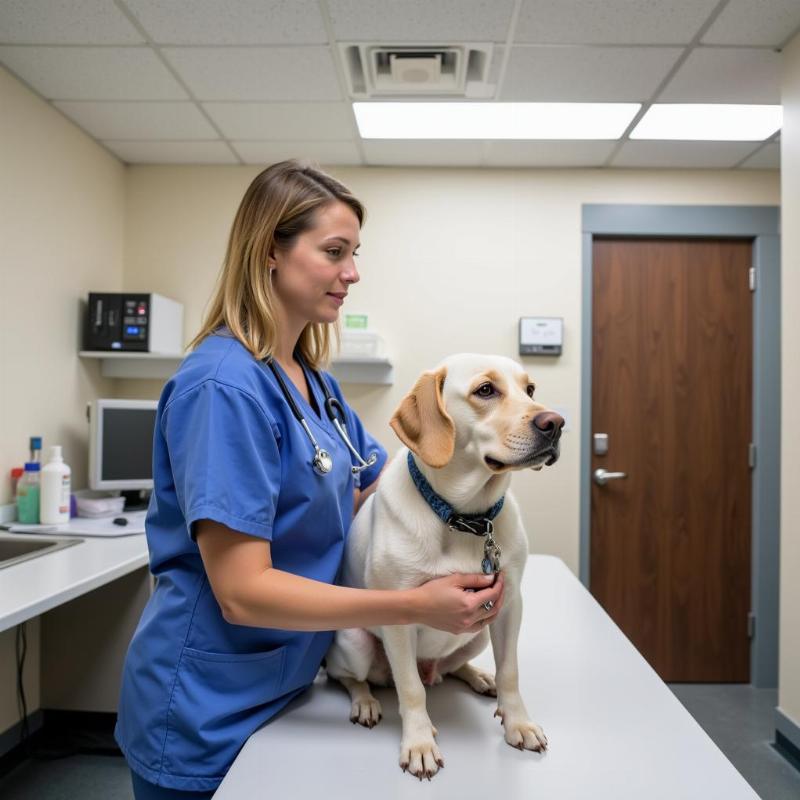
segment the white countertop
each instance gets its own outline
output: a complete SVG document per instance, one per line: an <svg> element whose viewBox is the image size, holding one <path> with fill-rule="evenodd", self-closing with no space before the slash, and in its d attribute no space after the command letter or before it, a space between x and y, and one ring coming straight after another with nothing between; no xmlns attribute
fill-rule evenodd
<svg viewBox="0 0 800 800"><path fill-rule="evenodd" d="M38 615L148 564L148 551L146 537L143 533L109 538L85 538L77 544L50 553L46 553L0 569L0 632ZM36 534L8 534L22 538L58 538L57 533L40 537Z"/></svg>
<svg viewBox="0 0 800 800"><path fill-rule="evenodd" d="M530 556L523 580L523 618L519 645L520 689L532 718L542 726L550 743L546 754L518 750L505 743L499 719L493 717L496 699L475 694L466 684L452 677L427 690L429 714L438 731L437 742L446 764L428 783L402 772L398 764L401 728L395 689L372 688L383 709L383 720L371 730L349 722L350 699L346 689L320 672L312 686L249 738L215 795L215 800L249 800L267 793L272 797L346 797L350 800L371 800L378 795L387 798L513 798L671 800L759 800L752 789L563 562L550 556ZM491 645L471 663L495 672Z"/></svg>

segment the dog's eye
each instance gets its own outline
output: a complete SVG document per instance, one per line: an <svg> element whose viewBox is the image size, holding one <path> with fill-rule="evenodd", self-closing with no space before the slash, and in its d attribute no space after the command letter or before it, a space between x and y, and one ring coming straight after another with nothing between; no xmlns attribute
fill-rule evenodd
<svg viewBox="0 0 800 800"><path fill-rule="evenodd" d="M490 397L494 392L493 385L488 382L481 385L474 393L482 397Z"/></svg>
<svg viewBox="0 0 800 800"><path fill-rule="evenodd" d="M535 386L533 384L529 384L527 387L527 392L529 396L532 400L533 399L535 390Z"/></svg>

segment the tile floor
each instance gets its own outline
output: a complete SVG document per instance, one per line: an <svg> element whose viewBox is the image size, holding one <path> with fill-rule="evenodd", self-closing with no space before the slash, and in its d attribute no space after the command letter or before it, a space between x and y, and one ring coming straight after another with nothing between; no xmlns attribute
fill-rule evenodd
<svg viewBox="0 0 800 800"><path fill-rule="evenodd" d="M774 711L777 701L777 689L758 689L746 684L668 684L675 695L763 800L798 800L800 796L800 772L773 748L774 734Z"/></svg>

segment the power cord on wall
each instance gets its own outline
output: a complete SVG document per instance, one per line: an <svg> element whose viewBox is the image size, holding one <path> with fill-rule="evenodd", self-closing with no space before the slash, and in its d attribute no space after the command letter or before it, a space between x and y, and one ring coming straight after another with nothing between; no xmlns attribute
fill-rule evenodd
<svg viewBox="0 0 800 800"><path fill-rule="evenodd" d="M20 735L20 746L24 757L46 760L52 760L71 756L79 752L77 748L73 746L60 747L50 746L46 743L39 743L40 736L31 735L29 728L27 705L24 686L24 667L27 650L26 622L24 622L16 626L15 646L17 673L17 699L21 722Z"/></svg>
<svg viewBox="0 0 800 800"><path fill-rule="evenodd" d="M23 622L16 627L15 649L16 653L17 675L17 694L18 708L21 720L20 743L24 750L26 755L29 755L28 751L30 735L28 724L27 705L25 697L23 674L25 661L27 650L26 623Z"/></svg>

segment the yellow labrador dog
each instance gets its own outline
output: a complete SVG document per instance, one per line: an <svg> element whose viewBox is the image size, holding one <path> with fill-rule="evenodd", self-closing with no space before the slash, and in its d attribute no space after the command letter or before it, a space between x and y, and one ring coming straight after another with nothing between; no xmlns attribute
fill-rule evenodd
<svg viewBox="0 0 800 800"><path fill-rule="evenodd" d="M342 576L344 585L374 589L408 589L453 572L505 572L505 600L493 623L479 632L455 634L420 624L338 630L326 657L326 672L346 686L352 698L351 719L371 728L381 717L380 705L367 684L396 686L402 720L400 766L420 778L433 776L444 763L434 738L437 732L427 712L425 688L449 673L469 684L477 692L498 697L496 715L501 717L509 745L536 751L546 750L547 740L542 730L529 716L518 688L517 644L522 612L521 581L529 550L518 506L508 489L512 470L550 466L559 458L559 439L565 420L533 399L535 387L521 365L509 357L461 353L444 359L434 370L423 373L395 411L390 424L404 444L385 469L377 489L360 508L349 531ZM468 662L486 648L491 635L497 678Z"/></svg>

